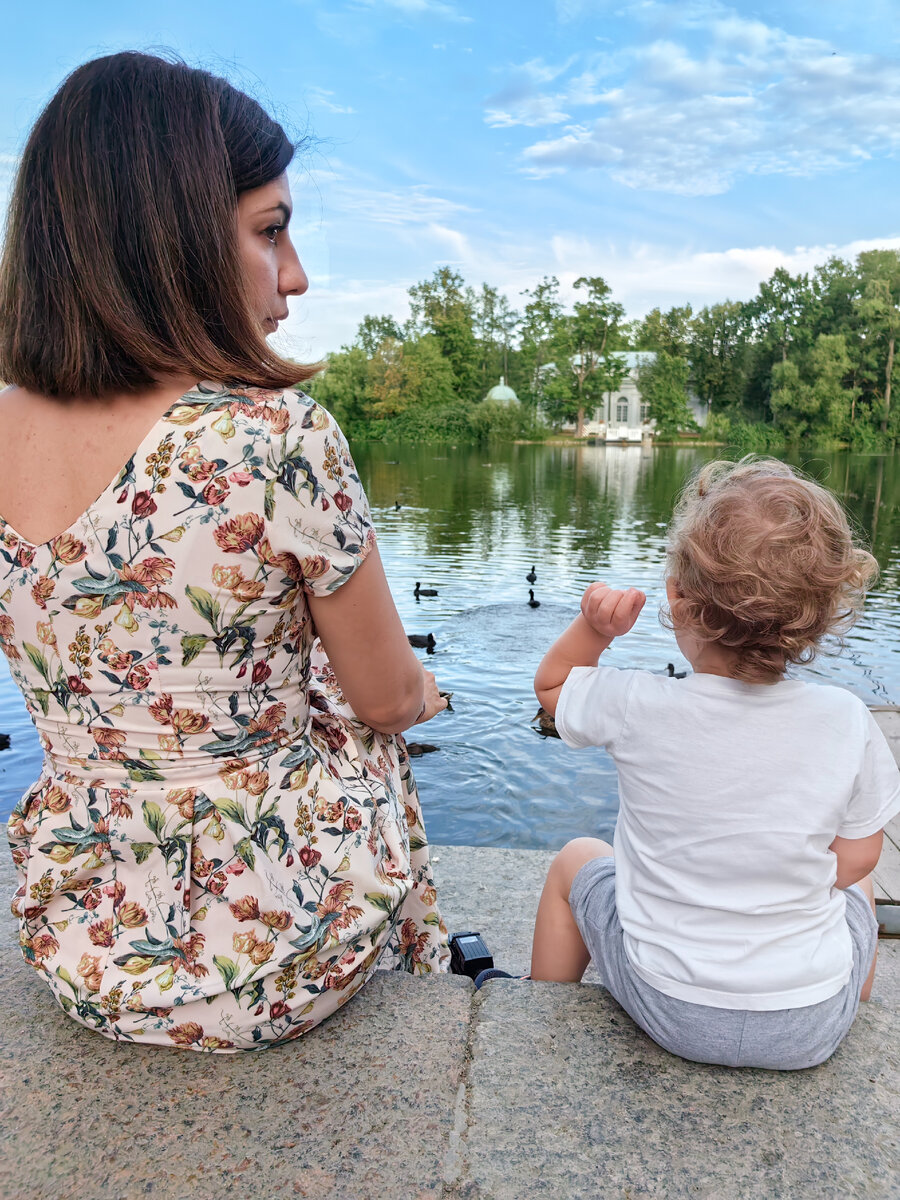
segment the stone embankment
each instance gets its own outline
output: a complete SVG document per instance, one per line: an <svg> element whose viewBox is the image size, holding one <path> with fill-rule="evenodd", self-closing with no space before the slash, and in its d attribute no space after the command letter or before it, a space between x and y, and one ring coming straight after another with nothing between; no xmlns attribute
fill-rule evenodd
<svg viewBox="0 0 900 1200"><path fill-rule="evenodd" d="M506 1200L658 1197L662 1200L898 1200L900 1187L900 940L883 940L875 989L842 1047L826 1065L805 1072L730 1071L686 1062L667 1054L643 1035L596 982L577 985L495 981L476 993L468 979L379 973L344 1010L295 1044L254 1056L215 1056L109 1043L65 1018L19 953L6 902L0 917L0 1197L4 1200L195 1200L307 1198L311 1200ZM435 846L434 854L444 913L451 929L480 929L504 969L527 971L534 914L551 853ZM894 822L877 875L881 895L900 899L900 822ZM900 715L879 716L896 752L900 749ZM13 892L12 864L0 855L0 896Z"/></svg>

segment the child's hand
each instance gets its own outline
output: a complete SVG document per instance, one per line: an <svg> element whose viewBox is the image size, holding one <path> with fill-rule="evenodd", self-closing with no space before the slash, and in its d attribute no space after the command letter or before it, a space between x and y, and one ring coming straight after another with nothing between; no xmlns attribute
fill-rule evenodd
<svg viewBox="0 0 900 1200"><path fill-rule="evenodd" d="M594 582L586 589L581 602L581 613L594 631L602 637L611 640L628 632L634 625L646 601L645 593L633 588L625 590L612 589L601 582Z"/></svg>

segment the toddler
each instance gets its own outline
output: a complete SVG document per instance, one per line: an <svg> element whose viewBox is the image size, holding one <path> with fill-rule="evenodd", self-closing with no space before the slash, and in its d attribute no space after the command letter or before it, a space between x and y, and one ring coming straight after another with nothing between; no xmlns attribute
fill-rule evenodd
<svg viewBox="0 0 900 1200"><path fill-rule="evenodd" d="M607 989L643 1030L668 1051L700 1062L787 1070L820 1064L836 1050L871 988L878 937L870 873L879 859L885 823L900 810L900 773L884 738L863 702L842 688L785 678L791 664L810 662L822 638L849 627L877 570L873 557L855 546L845 514L832 494L776 460L709 463L687 487L670 523L666 582L669 624L694 672L682 681L641 671L597 666L602 651L632 628L645 602L644 593L593 583L582 597L581 614L543 657L534 689L569 747L605 746L619 769L620 808L613 846L585 837L566 844L550 868L537 915L532 958L533 979L579 981L592 958Z"/></svg>

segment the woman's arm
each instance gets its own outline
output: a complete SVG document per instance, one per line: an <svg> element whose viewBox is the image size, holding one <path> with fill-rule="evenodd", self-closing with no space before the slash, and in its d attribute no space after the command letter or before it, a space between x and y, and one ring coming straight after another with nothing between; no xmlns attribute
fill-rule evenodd
<svg viewBox="0 0 900 1200"><path fill-rule="evenodd" d="M380 732L395 733L408 728L419 720L426 720L447 705L438 695L433 676L424 671L408 642L388 586L377 546L374 546L353 575L334 592L320 597L308 595L307 600L317 632L346 699L359 719Z"/></svg>
<svg viewBox="0 0 900 1200"><path fill-rule="evenodd" d="M557 703L563 686L574 666L596 666L600 656L616 637L628 632L633 626L646 600L645 594L633 588L622 590L610 589L605 584L597 582L588 586L581 600L581 613L551 647L542 660L535 675L534 688L541 706L549 713L555 716Z"/></svg>
<svg viewBox="0 0 900 1200"><path fill-rule="evenodd" d="M840 889L844 889L864 878L875 868L881 855L884 834L882 830L874 834L859 839L835 838L830 847L837 859L837 875L835 886Z"/></svg>

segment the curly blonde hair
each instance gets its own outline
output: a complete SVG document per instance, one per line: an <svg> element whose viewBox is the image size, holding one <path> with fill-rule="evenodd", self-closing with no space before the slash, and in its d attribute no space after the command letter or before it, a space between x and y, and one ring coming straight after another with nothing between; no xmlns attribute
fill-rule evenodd
<svg viewBox="0 0 900 1200"><path fill-rule="evenodd" d="M737 462L710 462L687 484L678 501L668 532L667 567L678 593L673 612L663 613L663 623L735 651L734 677L749 682L771 682L783 675L788 665L812 661L825 634L844 634L858 617L866 591L879 572L874 557L856 544L846 514L831 492L778 460L747 457Z"/></svg>

